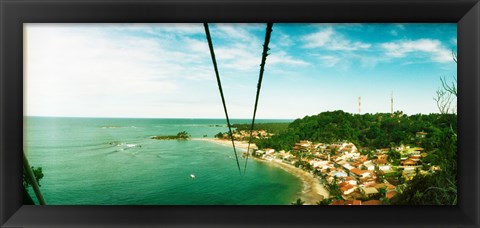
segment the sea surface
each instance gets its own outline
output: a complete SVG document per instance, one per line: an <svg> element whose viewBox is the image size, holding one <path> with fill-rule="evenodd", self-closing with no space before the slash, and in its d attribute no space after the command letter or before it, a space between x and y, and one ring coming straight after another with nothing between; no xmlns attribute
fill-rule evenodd
<svg viewBox="0 0 480 228"><path fill-rule="evenodd" d="M48 205L286 205L296 200L301 193L302 185L300 180L284 170L265 163L249 159L245 176L239 173L232 148L206 141L194 140L183 141L173 140L154 140L149 137L157 135L175 135L181 131L186 131L194 138L213 138L216 133L228 131L225 119L145 119L99 118L31 117L24 117L24 148L31 166L42 167L44 176L40 183L42 192ZM267 122L289 122L289 120L256 120L256 123ZM248 123L251 121L236 119L231 123ZM33 199L37 202L34 194L30 187L29 192ZM239 157L242 169L245 160ZM191 174L195 175L195 179L191 178Z"/></svg>

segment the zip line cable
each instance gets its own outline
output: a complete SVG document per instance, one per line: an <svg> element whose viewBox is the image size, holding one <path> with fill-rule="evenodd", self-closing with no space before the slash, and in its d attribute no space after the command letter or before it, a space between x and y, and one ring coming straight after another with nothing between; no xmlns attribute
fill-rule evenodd
<svg viewBox="0 0 480 228"><path fill-rule="evenodd" d="M270 41L271 32L272 32L273 23L267 23L265 39L264 43L263 48L262 58L260 66L259 80L257 85L257 89L254 107L254 109L251 126L250 131L250 135L247 150L247 155L245 160L244 171L244 175L246 171L250 148L254 126L256 115L257 108L258 104L259 95L260 93L263 76L266 59L269 54L268 53L269 50L268 45Z"/></svg>
<svg viewBox="0 0 480 228"><path fill-rule="evenodd" d="M204 23L205 30L206 36L208 43L212 60L216 76L217 82L219 89L223 105L224 110L226 117L227 123L229 130L229 134L231 138L234 152L238 169L241 174L241 171L240 166L236 150L234 140L232 132L228 114L225 100L220 79L216 61L212 42L209 30L208 23Z"/></svg>

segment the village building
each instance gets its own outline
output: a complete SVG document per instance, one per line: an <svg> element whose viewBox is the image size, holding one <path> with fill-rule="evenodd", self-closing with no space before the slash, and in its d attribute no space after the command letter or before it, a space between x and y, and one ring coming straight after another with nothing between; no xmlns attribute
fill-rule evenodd
<svg viewBox="0 0 480 228"><path fill-rule="evenodd" d="M254 153L259 156L265 154L265 151L261 150L256 150Z"/></svg>
<svg viewBox="0 0 480 228"><path fill-rule="evenodd" d="M309 152L313 150L314 148L312 146L312 142L311 142L307 140L302 140L294 145L293 150L299 152Z"/></svg>
<svg viewBox="0 0 480 228"><path fill-rule="evenodd" d="M339 206L350 205L354 206L357 205L381 205L381 202L378 200L373 200L363 201L363 202L360 200L333 200L331 204L329 205L335 205Z"/></svg>
<svg viewBox="0 0 480 228"><path fill-rule="evenodd" d="M364 187L366 187L374 185L376 182L376 178L370 177L366 177L368 178L364 178L360 179L360 181Z"/></svg>
<svg viewBox="0 0 480 228"><path fill-rule="evenodd" d="M350 194L355 191L355 189L358 187L349 184L347 183L346 185L340 188L340 189L342 193L342 194L346 195Z"/></svg>
<svg viewBox="0 0 480 228"><path fill-rule="evenodd" d="M377 189L373 187L361 187L360 190L361 188L361 192L367 196L368 196L379 193Z"/></svg>
<svg viewBox="0 0 480 228"><path fill-rule="evenodd" d="M349 171L355 168L356 167L354 167L348 163L344 164L343 167L348 171Z"/></svg>
<svg viewBox="0 0 480 228"><path fill-rule="evenodd" d="M366 170L361 170L357 168L354 168L350 170L350 172L354 177L359 178L364 178L370 176L370 172Z"/></svg>
<svg viewBox="0 0 480 228"><path fill-rule="evenodd" d="M352 204L350 205L362 205L362 201L360 200L353 200Z"/></svg>
<svg viewBox="0 0 480 228"><path fill-rule="evenodd" d="M371 162L373 161L368 160L370 161L366 161L362 164L366 167L367 170L373 171L375 169L375 165Z"/></svg>
<svg viewBox="0 0 480 228"><path fill-rule="evenodd" d="M374 162L379 165L386 164L388 163L388 155L382 154L383 155L378 155L376 160Z"/></svg>
<svg viewBox="0 0 480 228"><path fill-rule="evenodd" d="M266 148L265 151L265 152L267 155L271 155L275 153L275 149L270 148Z"/></svg>
<svg viewBox="0 0 480 228"><path fill-rule="evenodd" d="M386 198L389 199L393 198L397 193L396 191L388 191L386 194Z"/></svg>
<svg viewBox="0 0 480 228"><path fill-rule="evenodd" d="M377 183L377 167L383 174L394 169L390 163L388 153L392 149L388 148L378 149L375 159L369 160L369 156L360 154L353 143L332 144L314 143L307 140L302 140L295 144L293 151L302 152L301 160L307 162L313 168L308 170L310 173L319 172L325 179L328 183L332 183L336 180L344 200L334 200L331 205L381 205L380 200L368 200L363 202L354 198L365 196L368 197L377 194L385 189L385 197L389 199L393 198L397 193L396 187L390 184L386 181L383 183ZM402 145L393 149L400 150L403 156L400 160L400 164L403 169L402 175L407 180L411 180L416 173L415 170L422 157L423 149L418 147L411 149L407 146ZM286 163L292 163L299 160L289 152L282 151L275 153L274 149L268 148L263 151L257 150L257 154L261 154L268 155L267 159L277 159ZM335 154L331 153L336 150Z"/></svg>
<svg viewBox="0 0 480 228"><path fill-rule="evenodd" d="M350 184L351 185L357 185L358 181L357 183L357 180L356 180L350 176L348 176L344 178L344 180L345 182Z"/></svg>
<svg viewBox="0 0 480 228"><path fill-rule="evenodd" d="M406 159L408 160L402 161L399 163L403 166L416 166L417 164L417 162L410 159Z"/></svg>
<svg viewBox="0 0 480 228"><path fill-rule="evenodd" d="M349 175L345 172L341 171L335 171L333 174L333 176L336 176L337 178L346 177Z"/></svg>
<svg viewBox="0 0 480 228"><path fill-rule="evenodd" d="M381 205L381 201L379 200L370 200L362 202L362 205Z"/></svg>

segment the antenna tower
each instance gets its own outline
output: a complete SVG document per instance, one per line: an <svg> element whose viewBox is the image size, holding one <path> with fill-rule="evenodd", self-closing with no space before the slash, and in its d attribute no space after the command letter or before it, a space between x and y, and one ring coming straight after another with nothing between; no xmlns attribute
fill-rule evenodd
<svg viewBox="0 0 480 228"><path fill-rule="evenodd" d="M391 112L392 116L394 112L393 110L394 110L393 106L394 108L393 103L394 105L393 92L392 90L391 95Z"/></svg>
<svg viewBox="0 0 480 228"><path fill-rule="evenodd" d="M361 96L359 96L358 99L358 114L361 114Z"/></svg>

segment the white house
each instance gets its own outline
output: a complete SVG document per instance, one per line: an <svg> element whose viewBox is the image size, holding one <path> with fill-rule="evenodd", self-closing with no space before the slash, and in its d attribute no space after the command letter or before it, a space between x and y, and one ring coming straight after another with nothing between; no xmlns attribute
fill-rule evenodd
<svg viewBox="0 0 480 228"><path fill-rule="evenodd" d="M367 169L368 170L373 171L375 169L375 165L369 160L363 163L363 164Z"/></svg>
<svg viewBox="0 0 480 228"><path fill-rule="evenodd" d="M351 165L347 163L343 165L344 168L348 170L351 170L355 168L356 167L351 166Z"/></svg>
<svg viewBox="0 0 480 228"><path fill-rule="evenodd" d="M389 165L383 165L379 166L379 169L383 171L387 171L391 170L391 166Z"/></svg>

